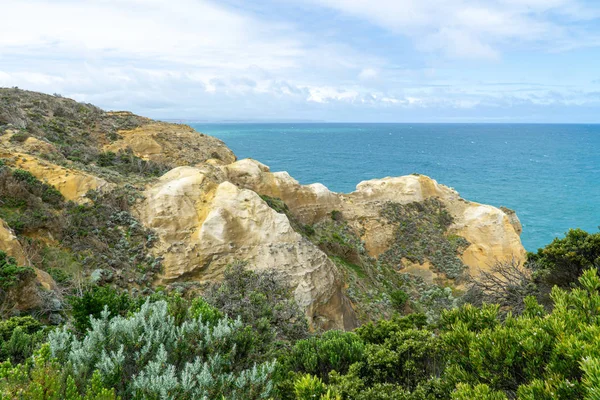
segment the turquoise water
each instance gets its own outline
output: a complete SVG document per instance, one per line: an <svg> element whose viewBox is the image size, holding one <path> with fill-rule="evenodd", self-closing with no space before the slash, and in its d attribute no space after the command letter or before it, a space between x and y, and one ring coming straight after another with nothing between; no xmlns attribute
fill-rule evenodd
<svg viewBox="0 0 600 400"><path fill-rule="evenodd" d="M272 171L287 171L303 184L321 182L333 191L351 192L360 181L388 176L399 176L416 172L430 176L439 182L454 188L466 199L483 203L515 209L523 224L522 240L527 250L534 251L575 226L595 233L600 223L600 125L458 124L191 124L198 131L221 138L240 158L254 158L270 166Z"/></svg>

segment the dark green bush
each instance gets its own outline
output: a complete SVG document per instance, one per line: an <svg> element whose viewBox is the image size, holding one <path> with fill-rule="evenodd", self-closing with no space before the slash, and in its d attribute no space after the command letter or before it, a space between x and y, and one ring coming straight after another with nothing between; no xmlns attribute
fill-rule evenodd
<svg viewBox="0 0 600 400"><path fill-rule="evenodd" d="M535 253L528 253L528 264L534 271L536 280L544 283L550 288L555 285L565 288L571 287L572 284L576 284L578 279L584 270L592 268L600 268L600 232L591 234L580 229L571 229L566 234L564 238L556 238L549 244Z"/></svg>
<svg viewBox="0 0 600 400"><path fill-rule="evenodd" d="M0 321L0 361L4 361L9 360L13 363L19 363L23 362L33 354L33 351L43 343L46 337L46 331L39 321L30 316L12 317L7 320Z"/></svg>
<svg viewBox="0 0 600 400"><path fill-rule="evenodd" d="M285 361L289 369L298 372L314 375L327 382L330 371L336 371L343 374L347 372L350 365L363 360L365 350L365 346L360 337L351 332L344 332L333 330L324 333L320 336L313 337L297 341Z"/></svg>
<svg viewBox="0 0 600 400"><path fill-rule="evenodd" d="M409 295L401 289L393 290L390 294L390 299L392 303L392 304L396 310L401 311L404 307L409 298Z"/></svg>
<svg viewBox="0 0 600 400"><path fill-rule="evenodd" d="M136 309L138 305L128 294L109 287L95 287L87 291L80 297L73 296L68 299L72 307L72 312L73 324L76 330L80 333L84 333L91 327L90 322L90 317L99 318L102 312L106 307L112 316L122 315L121 316L127 315L127 313Z"/></svg>
<svg viewBox="0 0 600 400"><path fill-rule="evenodd" d="M5 291L16 285L27 277L30 277L34 275L34 271L32 268L28 267L19 266L14 258L9 256L4 252L0 250L0 291Z"/></svg>

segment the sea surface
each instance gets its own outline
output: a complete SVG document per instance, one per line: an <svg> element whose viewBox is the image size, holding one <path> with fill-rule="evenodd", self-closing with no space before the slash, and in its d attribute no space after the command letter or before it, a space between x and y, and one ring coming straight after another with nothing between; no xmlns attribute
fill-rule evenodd
<svg viewBox="0 0 600 400"><path fill-rule="evenodd" d="M221 138L240 158L254 158L270 166L272 171L287 171L302 184L319 182L336 192L351 192L360 181L389 176L398 176L416 173L428 175L441 183L454 188L466 199L496 206L505 206L515 210L523 225L522 241L527 250L534 251L564 234L570 228L578 227L596 233L600 224L600 125L485 124L325 124L319 123L287 124L211 124L197 123L191 125L198 131Z"/></svg>

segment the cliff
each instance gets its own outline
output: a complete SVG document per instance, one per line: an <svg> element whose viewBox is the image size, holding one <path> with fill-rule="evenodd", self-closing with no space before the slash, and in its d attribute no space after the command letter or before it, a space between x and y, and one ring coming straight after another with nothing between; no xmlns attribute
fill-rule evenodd
<svg viewBox="0 0 600 400"><path fill-rule="evenodd" d="M235 261L245 261L251 269L275 271L292 289L313 328L351 328L362 322L388 315L399 308L392 298L401 289L414 299L412 307L434 308L450 306L467 280L501 259L524 259L525 252L519 240L520 224L514 212L466 201L455 191L421 174L360 182L354 192L348 194L334 193L321 184L301 185L285 172L273 172L256 160L239 160L222 142L183 125L157 122L125 112L105 112L93 106L58 97L12 89L0 89L0 218L5 220L0 231L0 250L36 268L38 278L27 287L41 298L44 291L91 281L149 294L157 287L184 288L201 292L205 283L218 280L227 266ZM425 296L435 290L442 291L443 299ZM41 307L38 300L20 309Z"/></svg>

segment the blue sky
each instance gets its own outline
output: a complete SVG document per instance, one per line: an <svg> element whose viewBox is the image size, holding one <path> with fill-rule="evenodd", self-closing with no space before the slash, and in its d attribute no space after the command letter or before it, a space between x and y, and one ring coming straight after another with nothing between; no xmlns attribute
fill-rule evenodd
<svg viewBox="0 0 600 400"><path fill-rule="evenodd" d="M391 122L600 122L600 2L579 0L249 0L0 0L3 21L0 25L0 86L13 86L50 93L57 93L109 109L123 109L156 118L208 120L295 120Z"/></svg>

